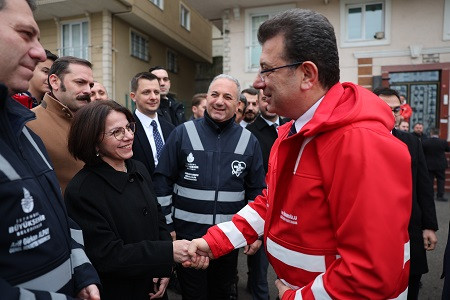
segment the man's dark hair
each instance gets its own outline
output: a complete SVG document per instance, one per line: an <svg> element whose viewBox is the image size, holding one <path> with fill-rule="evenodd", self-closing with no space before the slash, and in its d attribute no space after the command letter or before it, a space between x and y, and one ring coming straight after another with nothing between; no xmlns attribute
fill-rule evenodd
<svg viewBox="0 0 450 300"><path fill-rule="evenodd" d="M397 97L400 102L400 97L398 91L395 90L387 87L378 87L373 90L373 93L378 96L383 95L387 96L391 96L393 95Z"/></svg>
<svg viewBox="0 0 450 300"><path fill-rule="evenodd" d="M245 96L245 94L244 96L241 92L239 99L239 101L244 103L244 107L243 112L244 114L248 105L248 102Z"/></svg>
<svg viewBox="0 0 450 300"><path fill-rule="evenodd" d="M257 89L253 88L248 88L243 90L242 90L241 94L246 93L252 95L259 95L259 91Z"/></svg>
<svg viewBox="0 0 450 300"><path fill-rule="evenodd" d="M159 84L158 77L153 74L149 72L140 72L133 77L131 81L131 92L135 93L137 91L139 84L139 80L142 79L146 79L151 81L154 80L158 81Z"/></svg>
<svg viewBox="0 0 450 300"><path fill-rule="evenodd" d="M57 58L52 65L49 71L48 78L48 83L50 90L51 91L52 91L52 87L50 83L50 79L49 79L52 74L55 74L62 82L63 80L65 75L69 73L69 66L72 64L84 65L92 69L92 63L84 59L71 56L62 56L64 57Z"/></svg>
<svg viewBox="0 0 450 300"><path fill-rule="evenodd" d="M58 59L58 56L54 54L50 51L46 49L45 48L46 58L52 60L53 62Z"/></svg>
<svg viewBox="0 0 450 300"><path fill-rule="evenodd" d="M314 11L302 9L291 9L278 14L264 22L259 28L258 33L258 40L261 45L270 39L280 34L284 36L284 50L283 57L288 63L292 63L310 61L316 65L319 71L319 81L324 88L328 89L338 82L340 77L339 60L335 33L333 27L326 17Z"/></svg>
<svg viewBox="0 0 450 300"><path fill-rule="evenodd" d="M36 0L25 0L29 6L32 11L34 11L37 7ZM1 10L5 7L6 1L7 0L0 0L0 10ZM14 1L18 1L16 0L10 0L11 2Z"/></svg>
<svg viewBox="0 0 450 300"><path fill-rule="evenodd" d="M151 67L148 72L150 72L150 73L154 71L155 70L163 70L167 71L166 68L165 68L161 66L153 66L155 67Z"/></svg>
<svg viewBox="0 0 450 300"><path fill-rule="evenodd" d="M199 106L204 98L205 100L207 96L207 94L205 93L198 93L193 96L192 101L191 103L192 107L197 106Z"/></svg>
<svg viewBox="0 0 450 300"><path fill-rule="evenodd" d="M414 122L413 128L417 125L422 125L423 127L423 123L421 122L416 122L415 124Z"/></svg>
<svg viewBox="0 0 450 300"><path fill-rule="evenodd" d="M68 141L68 149L74 158L80 160L89 165L95 164L100 162L100 157L96 155L97 153L96 149L101 142L104 135L106 119L110 112L114 111L119 112L124 114L129 122L135 122L132 113L126 108L111 100L106 100L104 101L94 101L83 107L76 113L69 132Z"/></svg>
<svg viewBox="0 0 450 300"><path fill-rule="evenodd" d="M430 135L439 135L440 131L438 128L431 128L430 130L429 128Z"/></svg>

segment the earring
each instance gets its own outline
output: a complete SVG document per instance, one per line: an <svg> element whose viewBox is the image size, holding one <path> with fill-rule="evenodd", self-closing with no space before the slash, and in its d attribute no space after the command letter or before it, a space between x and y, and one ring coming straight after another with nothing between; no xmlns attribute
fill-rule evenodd
<svg viewBox="0 0 450 300"><path fill-rule="evenodd" d="M100 157L98 156L100 155L98 151L96 154L97 157Z"/></svg>

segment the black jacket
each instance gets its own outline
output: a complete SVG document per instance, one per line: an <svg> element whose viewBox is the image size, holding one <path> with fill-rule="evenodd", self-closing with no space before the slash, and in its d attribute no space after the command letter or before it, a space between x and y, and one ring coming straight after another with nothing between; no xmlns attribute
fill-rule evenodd
<svg viewBox="0 0 450 300"><path fill-rule="evenodd" d="M440 170L447 169L448 165L445 153L450 151L450 148L446 140L440 139L436 137L432 137L430 138L425 138L422 140L422 144L427 164L429 170Z"/></svg>
<svg viewBox="0 0 450 300"><path fill-rule="evenodd" d="M413 195L412 212L408 230L410 237L410 272L413 274L423 274L428 272L428 268L426 256L426 250L424 249L423 242L422 230L427 229L438 230L432 183L429 176L427 167L421 144L418 138L409 133L393 129L392 134L406 144L411 155L412 173ZM407 178L400 178L397 180L407 180Z"/></svg>
<svg viewBox="0 0 450 300"><path fill-rule="evenodd" d="M247 125L246 129L253 133L258 140L261 147L265 172L267 173L268 169L268 161L271 149L273 144L278 136L277 130L273 126L269 126L267 122L263 119L261 115L259 115L252 124ZM279 126L285 124L285 121L279 116Z"/></svg>
<svg viewBox="0 0 450 300"><path fill-rule="evenodd" d="M175 127L185 122L186 121L185 112L185 108L183 103L179 102L173 97L171 95L167 95L167 98L161 98L160 102L160 106L158 110L158 115L162 117L167 121L175 126Z"/></svg>
<svg viewBox="0 0 450 300"><path fill-rule="evenodd" d="M152 177L155 169L155 164L152 149L142 124L134 112L133 114L136 124L136 128L135 137L132 148L133 152L133 159L137 160L143 163ZM158 118L161 128L163 135L164 141L168 141L167 140L170 134L175 127L164 119L162 118Z"/></svg>
<svg viewBox="0 0 450 300"><path fill-rule="evenodd" d="M150 176L142 163L132 160L126 160L128 173L118 172L105 162L92 166L86 166L76 174L67 187L65 193L65 198L69 215L80 224L84 234L87 255L99 273L103 285L102 299L149 299L148 293L152 291L152 278L169 277L171 273L173 262L173 252L171 238L155 196Z"/></svg>

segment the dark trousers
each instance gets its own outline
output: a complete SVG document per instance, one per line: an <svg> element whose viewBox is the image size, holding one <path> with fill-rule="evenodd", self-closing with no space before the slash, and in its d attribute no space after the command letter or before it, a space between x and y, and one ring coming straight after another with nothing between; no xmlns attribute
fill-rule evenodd
<svg viewBox="0 0 450 300"><path fill-rule="evenodd" d="M445 188L445 169L442 169L438 170L429 170L429 174L432 181L433 183L435 177L437 181L437 198L441 198L444 196Z"/></svg>
<svg viewBox="0 0 450 300"><path fill-rule="evenodd" d="M408 292L407 299L410 300L417 300L418 298L419 291L420 287L420 282L422 275L423 274L411 274L409 275Z"/></svg>
<svg viewBox="0 0 450 300"><path fill-rule="evenodd" d="M248 274L249 286L251 290L253 300L269 300L269 291L267 279L267 273L269 264L263 244L257 252L253 255L247 256Z"/></svg>
<svg viewBox="0 0 450 300"><path fill-rule="evenodd" d="M176 269L182 292L182 300L230 300L230 295L231 287L235 279L237 270L238 250L235 250L230 253L217 259L211 260L208 268L204 270L199 270L180 267Z"/></svg>

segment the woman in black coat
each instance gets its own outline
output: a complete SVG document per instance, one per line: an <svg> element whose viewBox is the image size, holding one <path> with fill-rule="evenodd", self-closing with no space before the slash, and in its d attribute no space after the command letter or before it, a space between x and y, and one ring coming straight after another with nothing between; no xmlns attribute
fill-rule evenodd
<svg viewBox="0 0 450 300"><path fill-rule="evenodd" d="M150 175L142 163L131 159L135 125L132 115L127 109L112 101L96 101L82 108L76 113L69 135L69 150L74 157L85 162L85 166L71 181L65 190L65 199L69 215L79 224L83 231L86 253L98 272L102 283L102 299L142 299L167 298L165 292L174 262L185 262L188 258L187 249L189 242L185 240L173 241L166 227L165 220L155 196Z"/></svg>

